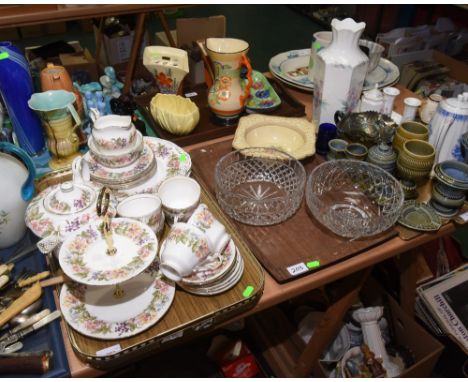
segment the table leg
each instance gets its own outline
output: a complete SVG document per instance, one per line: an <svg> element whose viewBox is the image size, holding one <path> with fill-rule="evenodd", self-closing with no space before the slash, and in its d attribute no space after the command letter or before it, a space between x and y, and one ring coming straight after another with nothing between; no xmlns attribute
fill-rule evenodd
<svg viewBox="0 0 468 382"><path fill-rule="evenodd" d="M176 47L176 45L172 37L172 35L163 11L156 11L157 14L163 27L165 33L169 43L171 47Z"/></svg>
<svg viewBox="0 0 468 382"><path fill-rule="evenodd" d="M134 72L136 65L136 63L140 49L144 30L145 19L146 15L145 13L141 13L137 15L137 18L135 30L130 57L127 65L125 78L125 82L123 91L126 93L129 91Z"/></svg>
<svg viewBox="0 0 468 382"><path fill-rule="evenodd" d="M400 304L402 308L410 317L414 317L417 279L418 272L417 267L418 261L417 256L423 256L421 252L414 250L407 252L400 255L400 264L401 268L400 279Z"/></svg>
<svg viewBox="0 0 468 382"><path fill-rule="evenodd" d="M368 268L360 272L351 275L342 281L345 282L340 287L340 295L332 305L328 308L298 360L294 370L294 376L301 378L307 377L316 366L320 356L324 350L338 333L341 327L344 316L353 303L357 301L360 290L370 274L371 268Z"/></svg>

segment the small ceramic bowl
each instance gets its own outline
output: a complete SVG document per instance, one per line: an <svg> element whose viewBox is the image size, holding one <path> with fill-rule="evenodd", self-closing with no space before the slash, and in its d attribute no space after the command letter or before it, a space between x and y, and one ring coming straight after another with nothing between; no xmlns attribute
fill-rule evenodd
<svg viewBox="0 0 468 382"><path fill-rule="evenodd" d="M111 168L120 168L128 166L134 162L139 158L144 146L143 139L141 133L137 132L137 137L133 144L125 150L117 152L110 154L102 152L99 146L95 142L93 136L90 136L88 140L88 145L90 153L93 159L100 164L106 167Z"/></svg>
<svg viewBox="0 0 468 382"><path fill-rule="evenodd" d="M427 142L421 140L413 139L405 142L403 146L403 151L401 151L398 157L398 161L400 162L400 165L416 171L430 171L433 165L435 157L435 150L434 146Z"/></svg>
<svg viewBox="0 0 468 382"><path fill-rule="evenodd" d="M368 151L367 147L362 144L358 143L351 143L349 144L348 144L345 150L345 156L350 159L361 160L365 160L366 156L367 158Z"/></svg>
<svg viewBox="0 0 468 382"><path fill-rule="evenodd" d="M124 199L117 205L117 216L134 219L148 225L156 234L160 227L161 219L163 219L162 204L161 200L157 195L149 194L137 194Z"/></svg>
<svg viewBox="0 0 468 382"><path fill-rule="evenodd" d="M463 194L461 198L453 198L449 197L438 189L436 185L433 185L431 198L439 204L450 208L457 208L461 207L464 203L465 199L465 195Z"/></svg>
<svg viewBox="0 0 468 382"><path fill-rule="evenodd" d="M372 72L378 66L381 56L385 49L383 46L375 42L361 39L359 42L360 47L364 47L369 51L365 53L369 56L369 63L368 67L367 72L368 73Z"/></svg>
<svg viewBox="0 0 468 382"><path fill-rule="evenodd" d="M460 189L464 190L468 190L468 165L462 162L456 161L445 161L440 163L435 166L434 171L436 178L440 181L451 187Z"/></svg>
<svg viewBox="0 0 468 382"><path fill-rule="evenodd" d="M405 200L412 199L418 198L417 185L414 181L406 179L403 179L399 181L401 185L404 193Z"/></svg>
<svg viewBox="0 0 468 382"><path fill-rule="evenodd" d="M348 142L342 139L333 139L328 142L329 149L330 149L328 154L327 155L327 159L331 160L336 159L341 159L345 157L345 152L347 145L348 147Z"/></svg>
<svg viewBox="0 0 468 382"><path fill-rule="evenodd" d="M426 141L428 141L429 137L429 132L427 126L417 122L403 122L396 131L393 141L393 146L396 151L401 151L405 142L412 139L416 139Z"/></svg>

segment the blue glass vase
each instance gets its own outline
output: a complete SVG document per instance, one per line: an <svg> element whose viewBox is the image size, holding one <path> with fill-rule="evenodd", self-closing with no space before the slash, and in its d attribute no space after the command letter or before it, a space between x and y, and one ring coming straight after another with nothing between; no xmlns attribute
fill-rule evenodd
<svg viewBox="0 0 468 382"><path fill-rule="evenodd" d="M33 85L27 61L19 49L8 42L0 42L0 93L3 99L12 123L19 144L29 155L37 155L45 148L45 141L40 119L29 107L27 102L33 93Z"/></svg>

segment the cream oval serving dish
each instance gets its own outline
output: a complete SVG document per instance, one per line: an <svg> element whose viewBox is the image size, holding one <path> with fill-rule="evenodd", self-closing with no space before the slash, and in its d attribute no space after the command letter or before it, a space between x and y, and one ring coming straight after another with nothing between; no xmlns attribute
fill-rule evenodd
<svg viewBox="0 0 468 382"><path fill-rule="evenodd" d="M285 152L297 159L302 159L315 154L315 124L308 121L304 118L296 118L260 115L249 115L251 116L242 117L236 130L232 146L236 149L242 149L252 147L271 147Z"/></svg>

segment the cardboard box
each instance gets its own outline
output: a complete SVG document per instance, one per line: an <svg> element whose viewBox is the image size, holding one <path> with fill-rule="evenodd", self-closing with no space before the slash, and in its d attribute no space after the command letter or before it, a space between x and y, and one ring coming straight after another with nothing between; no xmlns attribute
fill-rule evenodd
<svg viewBox="0 0 468 382"><path fill-rule="evenodd" d="M91 81L99 81L98 69L97 64L94 58L91 54L88 49L85 48L83 51L70 54L60 54L59 57L61 65L65 67L70 76L73 76L74 73L80 71L84 71L88 72L90 77Z"/></svg>
<svg viewBox="0 0 468 382"><path fill-rule="evenodd" d="M400 378L415 378L430 377L433 369L445 347L412 318L408 316L391 296L381 289L375 280L370 280L363 289L361 296L367 306L381 304L383 295L391 310L391 317L396 338L398 343L404 346L412 352L415 358L415 364L403 372Z"/></svg>
<svg viewBox="0 0 468 382"><path fill-rule="evenodd" d="M104 34L102 38L102 46L100 54L100 57L97 57L99 64L105 66L118 64L127 62L130 57L133 42L134 30L128 36L116 37L111 38ZM142 58L144 49L148 45L149 35L147 31L144 34L142 42L140 47L139 58ZM97 41L98 29L94 25L94 32L96 41Z"/></svg>
<svg viewBox="0 0 468 382"><path fill-rule="evenodd" d="M220 15L216 16L212 16L203 18L180 18L176 20L177 46L180 47L187 45L191 47L193 41L202 40L211 37L225 37L226 33L226 19L224 15Z"/></svg>

